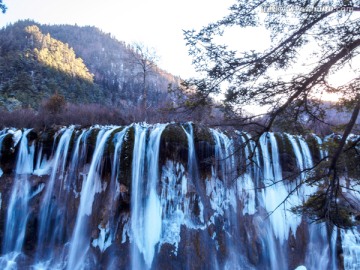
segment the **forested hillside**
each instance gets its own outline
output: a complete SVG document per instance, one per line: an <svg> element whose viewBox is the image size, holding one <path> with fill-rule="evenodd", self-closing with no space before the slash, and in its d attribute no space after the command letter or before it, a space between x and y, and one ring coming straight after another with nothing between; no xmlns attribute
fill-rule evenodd
<svg viewBox="0 0 360 270"><path fill-rule="evenodd" d="M159 107L169 101L168 84L179 85L179 79L157 67L148 72L145 83L138 67L133 65L131 58L134 54L131 47L94 27L84 27L65 25L42 25L30 20L18 22L0 30L0 106L9 110L13 110L17 108L38 108L42 101L57 93L63 95L68 103L96 103L131 108L137 106L142 97L142 91L146 82L148 107Z"/></svg>
<svg viewBox="0 0 360 270"><path fill-rule="evenodd" d="M43 31L49 33L54 37L67 43L74 48L77 53L84 61L93 74L95 82L103 88L107 96L114 102L121 100L126 100L136 104L141 93L143 81L142 77L137 67L133 65L132 56L132 48L124 43L117 40L109 34L104 33L95 27L83 27L68 25L55 25L49 26L42 26ZM180 80L160 68L156 68L148 77L147 85L149 93L149 102L154 105L165 100L168 95L167 90L169 83L173 85L178 85Z"/></svg>

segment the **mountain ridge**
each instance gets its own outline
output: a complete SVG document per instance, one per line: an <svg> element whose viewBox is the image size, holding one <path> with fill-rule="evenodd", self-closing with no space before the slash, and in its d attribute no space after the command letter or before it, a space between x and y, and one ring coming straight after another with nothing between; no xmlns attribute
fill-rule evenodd
<svg viewBox="0 0 360 270"><path fill-rule="evenodd" d="M137 76L138 71L128 60L132 47L93 26L61 25L48 25L40 24L31 20L23 20L0 29L0 106L8 110L19 108L31 108L38 109L42 101L57 93L63 95L68 102L77 103L96 103L108 106L122 106L133 108L137 106L141 95L143 81ZM167 91L169 84L179 86L180 79L157 67L148 77L146 82L149 94L148 99L149 106L159 107L172 100Z"/></svg>

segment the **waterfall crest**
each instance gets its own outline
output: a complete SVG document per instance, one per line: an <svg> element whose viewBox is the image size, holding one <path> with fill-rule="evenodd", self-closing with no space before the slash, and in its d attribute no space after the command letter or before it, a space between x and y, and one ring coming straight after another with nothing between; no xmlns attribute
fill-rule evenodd
<svg viewBox="0 0 360 270"><path fill-rule="evenodd" d="M139 123L126 126L94 126L86 128L75 126L63 127L48 133L44 131L5 129L0 132L0 216L3 220L0 225L2 248L0 268L9 269L165 269L358 269L360 264L360 228L338 229L326 224L313 223L290 210L299 205L318 190L318 186L305 184L311 174L311 168L321 159L325 160L328 153L323 140L315 135L303 136L269 132L261 136L257 145L246 132L225 132L188 123L149 124ZM346 189L354 175L347 175L344 168L343 191L352 203L360 202L359 184Z"/></svg>

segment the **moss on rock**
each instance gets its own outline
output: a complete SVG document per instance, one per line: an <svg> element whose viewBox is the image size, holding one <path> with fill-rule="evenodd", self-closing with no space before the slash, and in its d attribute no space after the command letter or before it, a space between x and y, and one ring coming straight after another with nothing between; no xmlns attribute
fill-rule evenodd
<svg viewBox="0 0 360 270"><path fill-rule="evenodd" d="M120 183L124 185L129 191L127 191L131 194L132 171L133 151L135 139L135 130L133 126L132 126L126 132L122 146L120 158L121 162L120 161L119 179Z"/></svg>
<svg viewBox="0 0 360 270"><path fill-rule="evenodd" d="M162 134L161 139L160 145L159 162L160 162L159 167L165 164L167 160L179 161L180 163L187 164L188 160L188 144L186 135L183 129L180 125L174 124L167 125Z"/></svg>

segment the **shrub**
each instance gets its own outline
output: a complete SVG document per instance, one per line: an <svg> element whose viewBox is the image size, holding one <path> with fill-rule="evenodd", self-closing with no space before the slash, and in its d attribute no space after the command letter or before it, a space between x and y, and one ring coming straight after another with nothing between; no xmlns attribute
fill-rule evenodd
<svg viewBox="0 0 360 270"><path fill-rule="evenodd" d="M43 109L51 114L58 114L61 112L62 112L66 105L66 101L64 97L65 96L60 95L57 93L56 93L43 103Z"/></svg>

